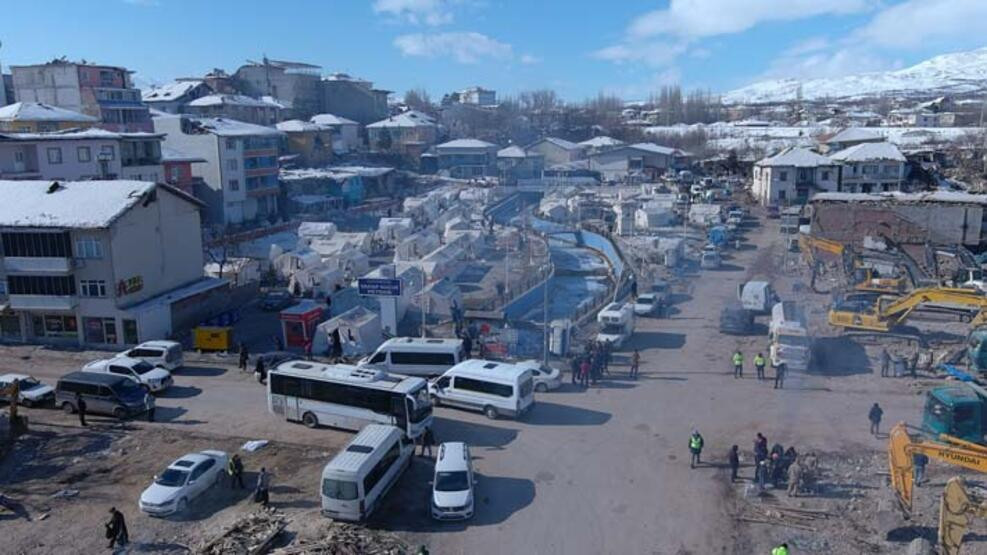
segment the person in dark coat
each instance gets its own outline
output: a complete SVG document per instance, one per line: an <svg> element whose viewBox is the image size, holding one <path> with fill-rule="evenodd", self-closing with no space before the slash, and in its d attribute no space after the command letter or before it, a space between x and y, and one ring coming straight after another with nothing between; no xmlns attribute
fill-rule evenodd
<svg viewBox="0 0 987 555"><path fill-rule="evenodd" d="M870 423L870 433L876 437L879 433L879 426L884 412L876 401L871 408L868 415Z"/></svg>
<svg viewBox="0 0 987 555"><path fill-rule="evenodd" d="M784 381L785 376L787 373L787 366L785 363L781 363L775 367L774 389L782 389Z"/></svg>
<svg viewBox="0 0 987 555"><path fill-rule="evenodd" d="M266 383L266 374L267 374L263 357L258 357L256 361L255 368L254 372L257 376L258 381L261 383Z"/></svg>
<svg viewBox="0 0 987 555"><path fill-rule="evenodd" d="M420 456L424 457L427 449L428 452L428 456L432 458L432 447L437 444L431 427L427 427L422 435L420 444L421 448L419 455Z"/></svg>
<svg viewBox="0 0 987 555"><path fill-rule="evenodd" d="M246 371L247 369L249 355L249 351L245 343L241 342L239 346L239 362L238 366L241 371Z"/></svg>
<svg viewBox="0 0 987 555"><path fill-rule="evenodd" d="M254 497L255 502L259 502L264 507L268 506L269 500L270 475L266 470L266 468L262 467L260 473L258 474Z"/></svg>
<svg viewBox="0 0 987 555"><path fill-rule="evenodd" d="M113 548L114 545L123 546L129 542L129 536L125 520L123 514L114 507L111 507L110 512L111 516L109 522L105 523L106 531L106 537L109 541L108 548Z"/></svg>
<svg viewBox="0 0 987 555"><path fill-rule="evenodd" d="M735 482L738 477L738 472L740 464L739 449L737 445L733 445L729 453L729 463L731 470L731 482Z"/></svg>
<svg viewBox="0 0 987 555"><path fill-rule="evenodd" d="M579 378L581 363L581 357L575 357L570 361L571 378L571 382L574 386L579 382Z"/></svg>
<svg viewBox="0 0 987 555"><path fill-rule="evenodd" d="M78 392L75 396L75 402L79 420L81 426L86 427L87 425L85 418L86 416L87 405L85 401Z"/></svg>
<svg viewBox="0 0 987 555"><path fill-rule="evenodd" d="M463 348L467 359L471 358L472 354L473 343L468 333L464 333L462 338L463 344Z"/></svg>
<svg viewBox="0 0 987 555"><path fill-rule="evenodd" d="M766 438L758 431L754 443L754 456L756 464L766 459L768 455L768 443Z"/></svg>
<svg viewBox="0 0 987 555"><path fill-rule="evenodd" d="M881 357L881 377L889 377L891 374L891 358L889 353L886 348L882 348Z"/></svg>
<svg viewBox="0 0 987 555"><path fill-rule="evenodd" d="M331 295L327 294L325 301L325 313L324 315L327 320L331 318L332 312L332 300Z"/></svg>

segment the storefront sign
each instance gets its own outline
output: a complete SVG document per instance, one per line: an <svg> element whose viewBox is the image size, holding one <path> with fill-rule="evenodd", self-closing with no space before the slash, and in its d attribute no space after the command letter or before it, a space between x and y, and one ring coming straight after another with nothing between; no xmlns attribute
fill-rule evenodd
<svg viewBox="0 0 987 555"><path fill-rule="evenodd" d="M118 282L116 290L117 296L122 296L132 294L138 292L143 289L143 280L141 276L135 276L124 280L122 279Z"/></svg>

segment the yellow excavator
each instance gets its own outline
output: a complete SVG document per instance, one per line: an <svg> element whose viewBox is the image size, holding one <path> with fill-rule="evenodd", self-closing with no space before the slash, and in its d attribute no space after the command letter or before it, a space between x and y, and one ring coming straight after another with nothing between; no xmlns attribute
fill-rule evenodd
<svg viewBox="0 0 987 555"><path fill-rule="evenodd" d="M799 248L804 260L811 270L811 286L814 291L819 292L816 286L817 275L821 266L825 261L825 255L838 260L838 265L847 279L849 287L855 291L894 294L900 294L908 288L908 283L904 277L893 278L881 277L871 268L866 265L863 258L849 246L837 241L816 237L806 234L799 234Z"/></svg>
<svg viewBox="0 0 987 555"><path fill-rule="evenodd" d="M971 314L970 320L973 325L987 324L987 296L977 290L961 288L929 287L914 290L906 295L898 297L885 295L848 295L834 301L829 311L828 320L831 325L849 330L863 330L877 332L887 332L908 318L911 313L924 305L936 304L938 310Z"/></svg>
<svg viewBox="0 0 987 555"><path fill-rule="evenodd" d="M912 511L914 482L913 467L913 455L921 453L931 458L987 474L987 447L942 434L935 440L916 440L909 435L905 424L901 422L892 428L889 434L888 455L891 483L900 506L907 516ZM964 535L972 518L987 518L987 501L977 500L969 494L961 477L954 477L948 481L941 497L939 524L939 544L943 555L959 555Z"/></svg>

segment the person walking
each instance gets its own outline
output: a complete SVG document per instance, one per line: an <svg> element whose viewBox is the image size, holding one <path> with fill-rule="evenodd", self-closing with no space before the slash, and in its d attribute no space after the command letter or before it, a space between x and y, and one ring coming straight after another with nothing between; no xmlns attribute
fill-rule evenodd
<svg viewBox="0 0 987 555"><path fill-rule="evenodd" d="M249 352L248 348L244 342L240 342L239 347L239 359L238 366L240 371L246 371L248 363L249 356Z"/></svg>
<svg viewBox="0 0 987 555"><path fill-rule="evenodd" d="M468 333L464 333L462 339L463 343L463 347L466 359L470 359L472 355L472 351L473 343L471 338Z"/></svg>
<svg viewBox="0 0 987 555"><path fill-rule="evenodd" d="M425 457L425 451L428 450L428 456L432 458L432 448L436 443L434 435L430 426L425 429L425 430L422 436L421 443L421 448L419 456Z"/></svg>
<svg viewBox="0 0 987 555"><path fill-rule="evenodd" d="M698 430L693 430L692 434L689 439L689 448L691 455L690 468L694 468L701 463L701 452L704 444L704 440Z"/></svg>
<svg viewBox="0 0 987 555"><path fill-rule="evenodd" d="M109 541L108 548L113 548L114 545L123 546L129 542L129 535L123 514L114 507L109 510L111 516L109 521L105 524L106 532L106 537Z"/></svg>
<svg viewBox="0 0 987 555"><path fill-rule="evenodd" d="M732 360L734 367L734 378L743 378L743 354L738 350L733 354Z"/></svg>
<svg viewBox="0 0 987 555"><path fill-rule="evenodd" d="M75 403L78 415L80 425L83 427L87 427L86 418L85 420L86 415L87 405L85 401L81 396L82 395L76 392L75 399Z"/></svg>
<svg viewBox="0 0 987 555"><path fill-rule="evenodd" d="M879 427L883 414L883 410L876 401L869 411L868 416L870 423L870 433L876 437L879 433Z"/></svg>
<svg viewBox="0 0 987 555"><path fill-rule="evenodd" d="M332 315L332 299L331 294L327 294L325 300L325 312L324 316L326 320L331 319Z"/></svg>
<svg viewBox="0 0 987 555"><path fill-rule="evenodd" d="M881 357L881 377L888 377L892 374L890 372L891 362L891 358L886 348L882 348Z"/></svg>
<svg viewBox="0 0 987 555"><path fill-rule="evenodd" d="M581 363L580 357L577 356L572 358L570 362L571 380L572 385L577 385L579 381L579 378Z"/></svg>
<svg viewBox="0 0 987 555"><path fill-rule="evenodd" d="M731 471L731 482L735 482L737 480L740 463L739 448L737 445L733 445L730 450L728 458Z"/></svg>
<svg viewBox="0 0 987 555"><path fill-rule="evenodd" d="M635 380L637 379L639 370L640 360L640 355L639 350L635 349L631 357L630 372L630 377Z"/></svg>
<svg viewBox="0 0 987 555"><path fill-rule="evenodd" d="M759 432L757 432L754 444L754 453L755 463L758 464L767 458L768 454L767 439Z"/></svg>
<svg viewBox="0 0 987 555"><path fill-rule="evenodd" d="M266 383L266 379L267 375L264 360L263 358L259 356L256 361L255 367L254 371L258 381L261 383Z"/></svg>
<svg viewBox="0 0 987 555"><path fill-rule="evenodd" d="M783 543L778 546L772 549L771 555L789 555L789 549L787 543Z"/></svg>
<svg viewBox="0 0 987 555"><path fill-rule="evenodd" d="M774 389L783 389L783 385L785 376L787 372L787 365L784 363L779 363L775 368Z"/></svg>
<svg viewBox="0 0 987 555"><path fill-rule="evenodd" d="M234 454L234 456L228 461L227 470L229 477L230 486L231 490L235 485L240 489L244 489L245 487L242 480L243 466L241 458L238 454Z"/></svg>
<svg viewBox="0 0 987 555"><path fill-rule="evenodd" d="M267 507L269 503L270 474L267 472L265 467L262 467L258 476L254 496L254 501L261 503L262 506Z"/></svg>
<svg viewBox="0 0 987 555"><path fill-rule="evenodd" d="M924 480L926 464L927 465L929 461L928 456L922 453L917 453L913 455L914 479L914 485L918 488Z"/></svg>
<svg viewBox="0 0 987 555"><path fill-rule="evenodd" d="M766 361L761 352L758 352L756 356L754 357L753 362L755 366L757 378L758 380L762 380L765 378L764 374L764 370Z"/></svg>
<svg viewBox="0 0 987 555"><path fill-rule="evenodd" d="M583 389L587 389L589 386L589 376L591 368L588 357L584 358L580 366L580 382Z"/></svg>

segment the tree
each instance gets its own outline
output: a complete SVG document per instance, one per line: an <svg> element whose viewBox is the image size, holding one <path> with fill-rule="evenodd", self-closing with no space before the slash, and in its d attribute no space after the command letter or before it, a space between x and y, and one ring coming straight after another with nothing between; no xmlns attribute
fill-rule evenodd
<svg viewBox="0 0 987 555"><path fill-rule="evenodd" d="M411 109L427 113L434 113L435 107L428 92L422 88L418 88L414 89L409 89L404 96L404 103Z"/></svg>

